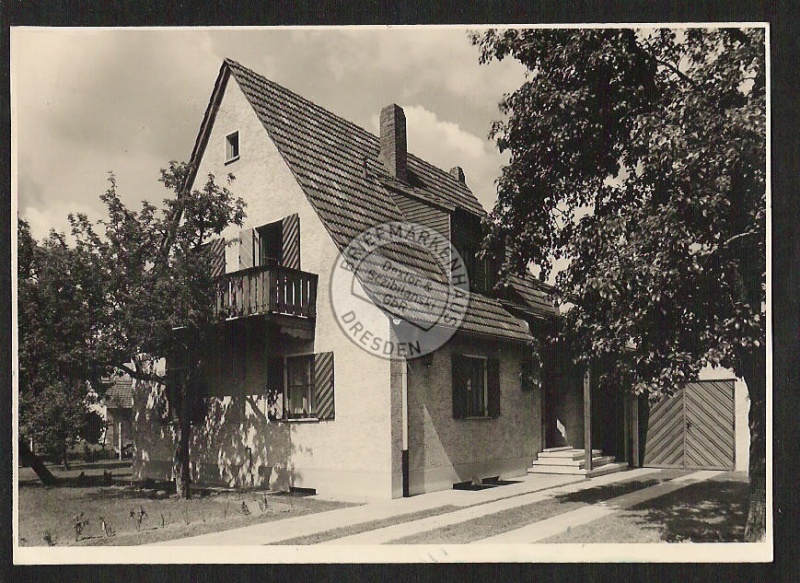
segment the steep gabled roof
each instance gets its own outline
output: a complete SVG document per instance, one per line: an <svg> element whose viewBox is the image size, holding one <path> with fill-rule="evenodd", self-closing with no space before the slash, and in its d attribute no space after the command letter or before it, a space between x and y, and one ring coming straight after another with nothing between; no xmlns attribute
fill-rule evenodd
<svg viewBox="0 0 800 583"><path fill-rule="evenodd" d="M343 251L354 238L369 228L392 221L404 221L403 215L388 190L394 187L443 209L461 208L480 216L486 216L484 209L466 185L450 174L408 153L409 185L395 181L378 161L380 146L379 138L371 133L231 60L225 59L192 156L196 168L207 138L207 133L229 76L235 80L339 249ZM527 340L531 338L527 325L504 309L498 301L471 293L468 310L460 329L466 332L504 337L515 340ZM441 280L441 271L432 255L417 246L398 244L382 250L387 257L416 272L436 281Z"/></svg>
<svg viewBox="0 0 800 583"><path fill-rule="evenodd" d="M113 380L114 384L105 392L105 403L108 408L132 408L133 404L133 395L132 380L128 378L122 378Z"/></svg>

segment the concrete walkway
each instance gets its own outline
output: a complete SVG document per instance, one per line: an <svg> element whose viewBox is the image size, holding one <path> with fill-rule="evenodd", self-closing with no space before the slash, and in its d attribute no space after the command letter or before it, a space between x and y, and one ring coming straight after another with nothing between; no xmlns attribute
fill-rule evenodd
<svg viewBox="0 0 800 583"><path fill-rule="evenodd" d="M624 479L636 478L661 471L653 469L638 469L603 476L591 479L581 478L579 481L546 490L476 505L448 513L394 525L329 541L327 544L383 544L409 536L460 523L513 508L546 500L561 495L611 484Z"/></svg>
<svg viewBox="0 0 800 583"><path fill-rule="evenodd" d="M629 508L641 503L670 493L695 483L709 479L722 473L718 471L699 471L669 481L583 508L569 512L491 537L473 542L472 544L507 544L534 543L560 534L568 530L591 522Z"/></svg>
<svg viewBox="0 0 800 583"><path fill-rule="evenodd" d="M446 506L466 507L486 504L503 499L510 499L576 482L589 485L598 483L579 476L525 474L527 475L511 480L517 483L476 491L447 490L405 498L373 502L356 506L257 524L246 527L192 537L154 543L158 546L245 545L267 545L299 537L313 535L341 528L405 515ZM629 476L631 472L622 472L614 475L621 479Z"/></svg>
<svg viewBox="0 0 800 583"><path fill-rule="evenodd" d="M413 520L332 540L322 544L347 545L371 545L387 543L409 536L464 522L517 507L550 499L557 496L591 489L626 480L661 473L658 469L642 468L586 479L580 476L537 475L532 474L516 479L517 483L474 491L448 490L406 498L368 503L362 505L257 524L242 528L158 543L160 546L234 545L265 545L328 532L333 530L450 506L461 507L435 516ZM715 476L723 472L699 471L599 503L533 523L529 525L477 541L472 544L513 544L538 542L574 528Z"/></svg>

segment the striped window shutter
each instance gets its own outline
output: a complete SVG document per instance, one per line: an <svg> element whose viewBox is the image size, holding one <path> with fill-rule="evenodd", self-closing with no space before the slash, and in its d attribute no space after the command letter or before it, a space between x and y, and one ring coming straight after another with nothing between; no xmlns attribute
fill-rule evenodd
<svg viewBox="0 0 800 583"><path fill-rule="evenodd" d="M252 229L252 235L253 239L252 248L253 266L257 266L261 265L261 234L258 229Z"/></svg>
<svg viewBox="0 0 800 583"><path fill-rule="evenodd" d="M467 397L465 387L465 379L464 377L466 369L464 359L461 355L453 354L451 359L452 367L452 405L453 417L460 420L466 416L467 403L466 401Z"/></svg>
<svg viewBox="0 0 800 583"><path fill-rule="evenodd" d="M208 243L210 248L209 269L211 276L215 278L222 276L225 272L226 263L225 254L225 240L221 238L219 239L215 239Z"/></svg>
<svg viewBox="0 0 800 583"><path fill-rule="evenodd" d="M255 266L254 231L253 229L245 229L240 231L239 240L239 269L245 269Z"/></svg>
<svg viewBox="0 0 800 583"><path fill-rule="evenodd" d="M314 379L314 406L317 418L322 420L333 419L335 415L334 398L334 357L333 352L326 352L314 354L314 367L313 371Z"/></svg>
<svg viewBox="0 0 800 583"><path fill-rule="evenodd" d="M284 359L281 357L268 358L267 365L267 374L266 393L268 408L274 412L276 418L284 418Z"/></svg>
<svg viewBox="0 0 800 583"><path fill-rule="evenodd" d="M282 264L287 267L300 270L300 234L299 217L296 213L282 219Z"/></svg>
<svg viewBox="0 0 800 583"><path fill-rule="evenodd" d="M499 372L500 366L499 359L493 358L489 358L487 362L487 406L489 417L498 417L500 414L500 400L501 396L500 387L500 376Z"/></svg>

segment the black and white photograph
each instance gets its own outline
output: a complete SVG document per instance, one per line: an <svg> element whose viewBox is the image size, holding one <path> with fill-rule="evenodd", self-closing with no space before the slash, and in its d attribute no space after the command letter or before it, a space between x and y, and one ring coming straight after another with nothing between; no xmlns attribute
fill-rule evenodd
<svg viewBox="0 0 800 583"><path fill-rule="evenodd" d="M767 562L773 560L770 106L769 27L768 23L684 23L630 25L71 28L11 28L13 427L13 551L15 564L158 563Z"/></svg>

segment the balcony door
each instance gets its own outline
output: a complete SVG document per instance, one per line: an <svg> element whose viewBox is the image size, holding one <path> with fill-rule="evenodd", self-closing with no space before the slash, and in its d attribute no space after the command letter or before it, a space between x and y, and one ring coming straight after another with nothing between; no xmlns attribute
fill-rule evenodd
<svg viewBox="0 0 800 583"><path fill-rule="evenodd" d="M254 229L245 229L240 232L239 269L244 269L257 266L279 265L293 269L300 269L300 239L299 218L297 214L293 214L275 222L263 225Z"/></svg>
<svg viewBox="0 0 800 583"><path fill-rule="evenodd" d="M258 252L257 256L258 260L258 265L281 265L283 254L283 220L260 227L257 230Z"/></svg>

